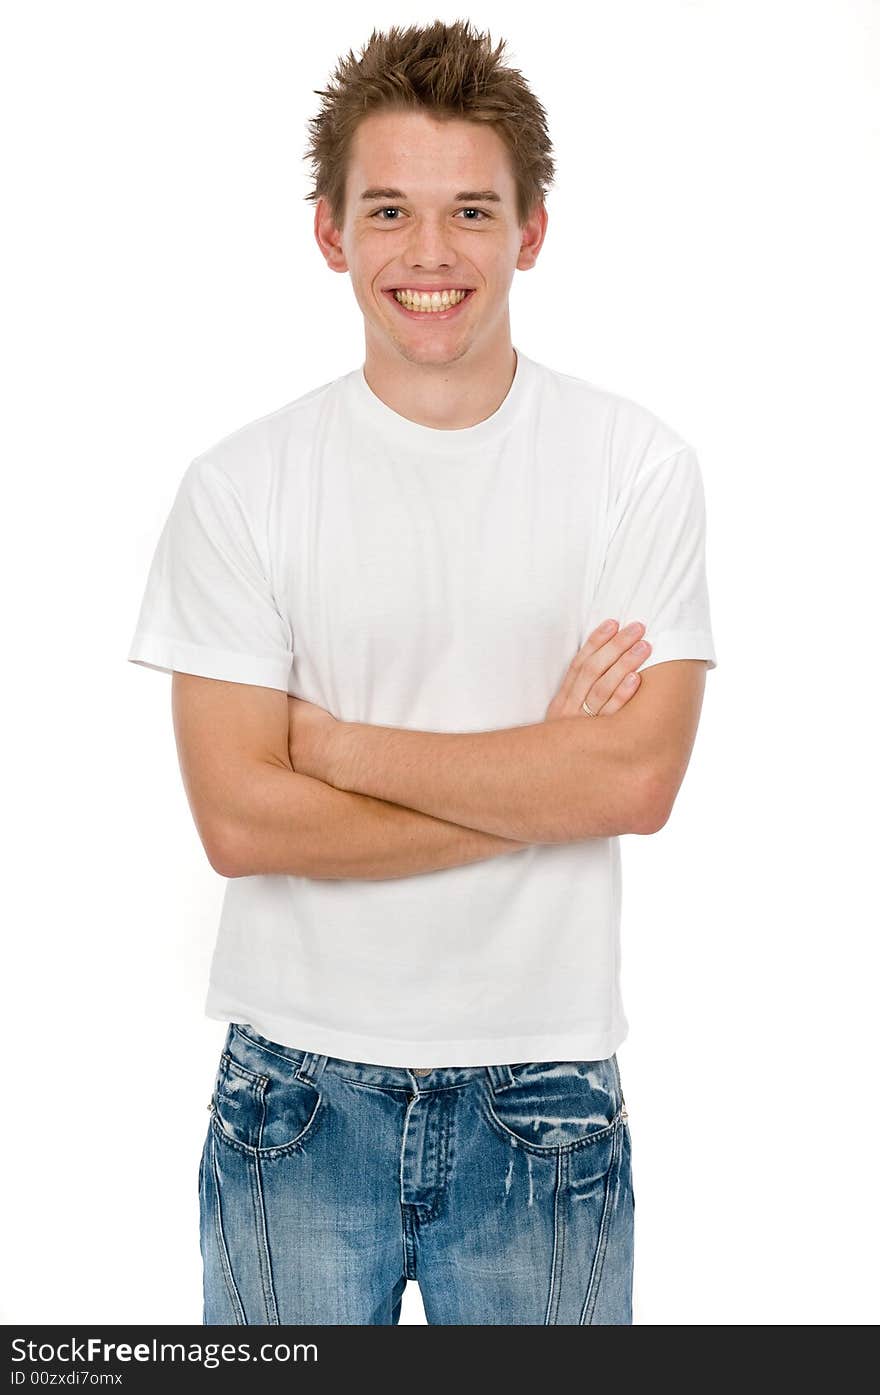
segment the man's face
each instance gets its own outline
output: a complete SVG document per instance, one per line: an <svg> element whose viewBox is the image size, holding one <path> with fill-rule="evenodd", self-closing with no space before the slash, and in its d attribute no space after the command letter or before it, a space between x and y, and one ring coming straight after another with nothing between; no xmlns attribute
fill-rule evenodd
<svg viewBox="0 0 880 1395"><path fill-rule="evenodd" d="M508 295L515 268L532 266L547 221L543 205L523 229L517 223L516 190L505 145L491 128L462 120L437 121L426 113L383 112L364 118L355 135L347 177L345 219L334 250L322 245L331 267L350 272L354 292L365 319L368 351L399 356L413 364L438 365L455 361L473 349L489 353L510 343ZM433 291L467 289L463 300L438 312L400 304L394 291L426 289ZM327 207L321 200L316 211L316 234Z"/></svg>

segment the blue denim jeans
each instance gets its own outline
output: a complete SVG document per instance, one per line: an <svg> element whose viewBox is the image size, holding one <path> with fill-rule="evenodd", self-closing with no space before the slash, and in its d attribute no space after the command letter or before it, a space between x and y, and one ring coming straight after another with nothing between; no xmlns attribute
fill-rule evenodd
<svg viewBox="0 0 880 1395"><path fill-rule="evenodd" d="M630 1135L616 1055L603 1060L416 1069L365 1064L301 1051L265 1040L248 1026L229 1027L217 1074L199 1176L205 1324L396 1324L407 1279L418 1282L428 1323L464 1325L631 1324L634 1207Z"/></svg>

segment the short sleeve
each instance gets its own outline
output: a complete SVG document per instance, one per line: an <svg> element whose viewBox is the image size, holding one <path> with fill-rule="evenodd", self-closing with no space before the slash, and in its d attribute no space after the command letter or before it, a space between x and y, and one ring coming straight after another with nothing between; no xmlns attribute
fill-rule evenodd
<svg viewBox="0 0 880 1395"><path fill-rule="evenodd" d="M256 545L252 526L234 486L221 469L200 456L186 470L159 538L148 575L137 624L127 657L128 661L165 672L180 671L206 677L288 690L288 679L293 659L290 627L276 605L265 566Z"/></svg>
<svg viewBox="0 0 880 1395"><path fill-rule="evenodd" d="M603 567L590 609L586 635L606 618L618 619L620 630L633 621L642 621L652 649L640 670L670 659L706 659L708 669L718 667L712 634L706 568L706 517L704 491L698 459L692 447L684 446L658 462L636 470L612 516Z"/></svg>

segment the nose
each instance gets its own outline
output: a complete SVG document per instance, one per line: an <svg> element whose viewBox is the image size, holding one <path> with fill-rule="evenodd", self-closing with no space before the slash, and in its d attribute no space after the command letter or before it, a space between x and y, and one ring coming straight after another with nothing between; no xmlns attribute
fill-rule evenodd
<svg viewBox="0 0 880 1395"><path fill-rule="evenodd" d="M442 220L426 220L416 221L408 245L404 260L413 269L442 267L448 269L458 260L450 245L448 233Z"/></svg>

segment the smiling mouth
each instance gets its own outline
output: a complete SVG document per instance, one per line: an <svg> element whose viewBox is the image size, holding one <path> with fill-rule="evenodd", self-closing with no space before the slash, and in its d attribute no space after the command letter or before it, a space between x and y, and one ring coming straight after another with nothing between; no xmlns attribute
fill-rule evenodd
<svg viewBox="0 0 880 1395"><path fill-rule="evenodd" d="M423 309L410 307L398 300L394 289L383 290L383 295L389 299L398 312L412 320L437 321L448 321L457 315L474 294L474 290L471 288L466 290L461 300L456 304L441 308L428 307Z"/></svg>

